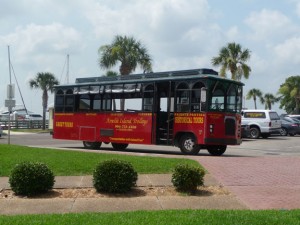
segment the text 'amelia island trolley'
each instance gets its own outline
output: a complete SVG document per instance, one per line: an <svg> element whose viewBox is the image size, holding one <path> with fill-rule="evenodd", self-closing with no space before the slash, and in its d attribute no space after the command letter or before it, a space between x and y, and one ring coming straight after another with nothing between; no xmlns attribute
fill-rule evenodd
<svg viewBox="0 0 300 225"><path fill-rule="evenodd" d="M221 155L226 151L227 145L239 145L241 141L241 118L243 83L220 77L217 72L211 69L186 70L137 74L123 76L77 78L75 84L61 85L55 86L55 96L53 122L53 139L81 140L86 148L96 149L100 148L102 143L111 143L114 149L125 150L129 144L141 144L178 146L183 154L197 154L202 149L207 149L211 155Z"/></svg>

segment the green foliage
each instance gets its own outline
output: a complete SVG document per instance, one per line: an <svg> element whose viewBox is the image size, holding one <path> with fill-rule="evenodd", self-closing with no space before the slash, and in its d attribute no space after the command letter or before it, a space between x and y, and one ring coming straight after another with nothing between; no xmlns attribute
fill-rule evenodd
<svg viewBox="0 0 300 225"><path fill-rule="evenodd" d="M134 169L131 163L122 160L113 159L107 160L100 163L98 165L94 171L93 176L93 181L95 189L99 192L103 191L111 193L125 193L131 190L132 187L136 185L137 177L137 173Z"/></svg>
<svg viewBox="0 0 300 225"><path fill-rule="evenodd" d="M228 43L227 46L221 48L219 52L219 56L213 57L211 61L213 66L221 66L220 72L220 76L225 77L226 77L226 70L230 71L231 75L231 79L240 81L243 76L246 79L248 79L250 74L251 70L250 66L249 66L245 63L250 60L251 54L250 50L246 49L242 49L242 47L239 43L231 42L233 43Z"/></svg>
<svg viewBox="0 0 300 225"><path fill-rule="evenodd" d="M53 173L46 164L37 162L23 162L16 165L12 171L9 180L10 185L15 194L20 195L32 196L37 194L44 193L52 189L55 181Z"/></svg>
<svg viewBox="0 0 300 225"><path fill-rule="evenodd" d="M248 99L248 100L252 98L253 98L254 103L255 107L256 110L257 108L257 103L256 101L258 97L262 103L262 92L258 89L252 88L254 89L249 90L247 94L246 99Z"/></svg>
<svg viewBox="0 0 300 225"><path fill-rule="evenodd" d="M280 108L286 109L285 110L288 114L292 113L299 114L300 112L300 76L289 76L285 81L285 83L281 84L278 93L281 95L280 100Z"/></svg>
<svg viewBox="0 0 300 225"><path fill-rule="evenodd" d="M270 110L272 109L272 105L279 101L280 100L279 98L274 96L274 95L270 93L266 93L262 98L261 100L262 104L265 104L265 109L269 109Z"/></svg>
<svg viewBox="0 0 300 225"><path fill-rule="evenodd" d="M109 69L115 65L120 62L121 63L120 67L120 71L119 71L121 75L127 75L135 71L136 67L139 66L146 72L152 72L152 60L149 54L147 49L143 46L141 42L132 37L116 35L112 43L108 45L104 45L100 47L98 52L100 57L99 62L100 67L105 69Z"/></svg>
<svg viewBox="0 0 300 225"><path fill-rule="evenodd" d="M180 164L175 167L174 172L172 175L172 182L176 189L176 190L186 192L192 192L196 191L198 186L202 186L204 183L204 177L205 173L204 169L203 169L199 167L195 167L185 164Z"/></svg>

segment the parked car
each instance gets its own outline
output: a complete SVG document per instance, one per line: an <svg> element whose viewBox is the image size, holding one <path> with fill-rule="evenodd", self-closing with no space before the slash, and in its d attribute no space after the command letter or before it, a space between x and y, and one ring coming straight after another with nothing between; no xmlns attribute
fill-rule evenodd
<svg viewBox="0 0 300 225"><path fill-rule="evenodd" d="M280 118L277 113L276 111L270 110L243 110L242 113L242 124L248 124L250 127L250 137L256 139L260 137L264 138L268 138L271 134L276 134L280 133L281 129L281 123Z"/></svg>
<svg viewBox="0 0 300 225"><path fill-rule="evenodd" d="M9 119L9 112L4 112L0 114L0 121L8 121Z"/></svg>
<svg viewBox="0 0 300 225"><path fill-rule="evenodd" d="M286 115L285 117L296 118L294 119L300 120L300 115Z"/></svg>
<svg viewBox="0 0 300 225"><path fill-rule="evenodd" d="M288 117L283 117L285 118L281 118L281 129L280 134L283 136L288 136L286 135L294 136L300 133L300 123L299 123L292 119Z"/></svg>
<svg viewBox="0 0 300 225"><path fill-rule="evenodd" d="M241 137L244 138L249 138L250 136L250 126L247 124L242 124L241 127Z"/></svg>
<svg viewBox="0 0 300 225"><path fill-rule="evenodd" d="M288 135L293 136L297 134L300 134L300 121L293 119L289 117L284 117L282 118L281 119L281 129L280 133L282 136L286 136Z"/></svg>

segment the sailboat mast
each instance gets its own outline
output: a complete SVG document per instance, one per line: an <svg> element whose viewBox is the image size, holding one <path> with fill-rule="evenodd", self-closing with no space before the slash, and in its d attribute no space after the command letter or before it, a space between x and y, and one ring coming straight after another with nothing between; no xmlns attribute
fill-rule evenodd
<svg viewBox="0 0 300 225"><path fill-rule="evenodd" d="M69 54L67 54L67 68L66 81L68 85L69 83Z"/></svg>

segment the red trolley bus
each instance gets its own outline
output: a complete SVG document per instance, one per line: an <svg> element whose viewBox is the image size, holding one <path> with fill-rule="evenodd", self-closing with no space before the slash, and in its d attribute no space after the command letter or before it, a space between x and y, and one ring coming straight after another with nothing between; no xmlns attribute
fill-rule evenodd
<svg viewBox="0 0 300 225"><path fill-rule="evenodd" d="M239 145L241 141L241 131L242 83L232 80L219 77L216 71L209 69L195 69L189 70L162 72L112 77L99 77L77 78L75 84L67 85L59 85L55 87L55 96L53 134L53 139L82 140L85 148L99 149L102 142L111 144L114 149L123 150L127 148L128 144L145 144L178 146L183 154L197 154L202 149L207 149L211 155L221 155L226 151L227 145Z"/></svg>

